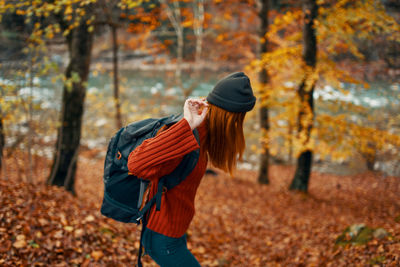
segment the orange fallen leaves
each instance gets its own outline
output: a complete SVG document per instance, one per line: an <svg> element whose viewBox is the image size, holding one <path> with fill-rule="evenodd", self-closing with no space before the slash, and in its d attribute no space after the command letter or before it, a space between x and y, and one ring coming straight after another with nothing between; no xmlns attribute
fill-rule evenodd
<svg viewBox="0 0 400 267"><path fill-rule="evenodd" d="M294 169L289 166L271 166L271 186L256 184L256 173L252 171L238 171L233 179L219 172L217 177L211 176L204 177L196 197L196 214L188 231L188 246L203 266L360 266L371 265L400 266L400 210L400 179L393 177L382 178L379 174L366 173L352 176L340 176L312 173L309 196L287 191ZM135 266L139 246L140 228L135 225L119 223L101 216L99 212L102 194L102 161L79 165L76 189L79 197L74 197L60 188L46 186L42 183L34 184L18 182L18 177L12 177L8 180L0 179L0 265L9 266ZM362 223L375 229L384 228L390 236L383 238L374 238L365 245L335 246L335 241L347 226ZM144 266L157 266L149 257L144 256Z"/></svg>
<svg viewBox="0 0 400 267"><path fill-rule="evenodd" d="M93 259L97 261L98 260L104 256L102 255L104 255L102 251L94 251L90 254Z"/></svg>

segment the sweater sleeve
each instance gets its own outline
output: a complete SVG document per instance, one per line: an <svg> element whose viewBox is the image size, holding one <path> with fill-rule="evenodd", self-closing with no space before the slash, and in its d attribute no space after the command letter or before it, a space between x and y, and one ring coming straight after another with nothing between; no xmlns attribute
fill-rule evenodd
<svg viewBox="0 0 400 267"><path fill-rule="evenodd" d="M144 179L153 180L168 174L172 172L180 163L184 155L189 153L199 148L199 146L191 129L187 120L183 118L180 121L161 133L154 137L146 140L134 150L130 154L128 158L128 168L131 173L136 176Z"/></svg>

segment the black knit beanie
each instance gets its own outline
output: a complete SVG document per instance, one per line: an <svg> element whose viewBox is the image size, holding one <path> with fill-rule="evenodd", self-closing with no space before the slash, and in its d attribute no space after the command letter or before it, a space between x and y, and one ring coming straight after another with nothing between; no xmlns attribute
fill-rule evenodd
<svg viewBox="0 0 400 267"><path fill-rule="evenodd" d="M242 72L235 72L225 77L218 81L213 90L208 94L207 99L208 102L225 110L233 112L246 112L251 110L255 106L256 99L253 93L249 78Z"/></svg>

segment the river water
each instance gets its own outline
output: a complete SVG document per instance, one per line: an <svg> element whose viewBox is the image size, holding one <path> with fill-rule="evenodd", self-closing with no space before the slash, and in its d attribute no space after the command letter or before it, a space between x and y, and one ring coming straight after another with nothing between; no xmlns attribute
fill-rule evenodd
<svg viewBox="0 0 400 267"><path fill-rule="evenodd" d="M174 72L162 71L131 71L125 70L120 72L121 101L124 124L144 117L155 116L162 116L181 111L182 104L184 100L182 90L176 86ZM112 79L111 72L105 71L92 71L88 84L85 112L82 144L91 148L96 147L104 147L115 131L114 119L114 105L112 99ZM345 93L330 86L316 88L314 95L317 115L329 111L324 109L326 102L337 100L368 108L372 113L377 111L394 116L399 115L391 113L400 111L400 83L373 82L368 90L358 85L350 84L343 85ZM62 90L62 84L59 80L55 82L49 78L34 78L34 88L22 86L15 95L2 96L7 101L12 101L19 98L33 97L34 101L41 108L36 111L36 116L40 116L41 112L53 112L51 119L56 123L58 119L57 113L60 109ZM205 70L199 77L184 72L182 77L184 88L193 88L190 95L195 97L206 96L221 76L221 74ZM257 157L254 152L248 149L245 156L246 162L245 167L254 168L257 163ZM391 175L400 175L400 170L386 170ZM251 124L257 124L257 118L253 115ZM7 83L12 82L2 77L0 82ZM248 143L258 144L258 140L253 140ZM52 137L46 136L49 140L55 139L55 133ZM350 114L355 117L359 114ZM258 128L252 125L253 130ZM394 129L397 133L400 129Z"/></svg>

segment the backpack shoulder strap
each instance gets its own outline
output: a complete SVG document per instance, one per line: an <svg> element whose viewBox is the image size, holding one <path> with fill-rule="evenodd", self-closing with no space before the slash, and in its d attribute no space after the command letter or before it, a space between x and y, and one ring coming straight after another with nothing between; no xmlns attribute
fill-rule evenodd
<svg viewBox="0 0 400 267"><path fill-rule="evenodd" d="M142 253L142 240L145 227L146 229L147 221L146 214L155 203L156 205L156 210L159 211L161 206L161 199L164 188L168 183L168 187L166 187L168 190L179 184L182 181L192 172L198 161L199 157L199 149L198 149L189 153L184 156L181 162L178 166L171 174L161 177L158 183L156 195L151 198L146 204L139 212L139 216L137 220L139 221L142 219L143 224L141 232L139 252L138 258L138 262L137 266L142 267L141 259ZM199 133L196 128L193 133L199 145L200 145Z"/></svg>
<svg viewBox="0 0 400 267"><path fill-rule="evenodd" d="M170 190L182 182L194 169L198 161L200 152L199 149L197 149L189 153L184 156L180 164L175 168L173 172L165 176L161 177L158 183L157 192L155 196L156 200L156 211L160 210L162 193L163 193L164 189ZM196 128L193 132L197 141L200 146L199 134Z"/></svg>

